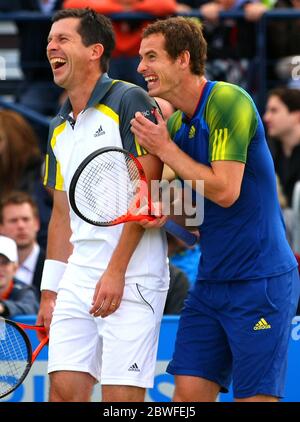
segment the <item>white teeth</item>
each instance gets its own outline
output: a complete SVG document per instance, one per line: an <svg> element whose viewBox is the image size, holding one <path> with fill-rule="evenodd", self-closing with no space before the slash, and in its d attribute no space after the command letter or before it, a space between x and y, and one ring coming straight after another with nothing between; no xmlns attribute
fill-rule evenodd
<svg viewBox="0 0 300 422"><path fill-rule="evenodd" d="M61 58L54 58L50 59L51 64L62 63L66 63L66 60L65 60Z"/></svg>
<svg viewBox="0 0 300 422"><path fill-rule="evenodd" d="M155 77L150 77L152 76L148 77L145 77L145 81L148 82L153 82L157 80L157 78Z"/></svg>

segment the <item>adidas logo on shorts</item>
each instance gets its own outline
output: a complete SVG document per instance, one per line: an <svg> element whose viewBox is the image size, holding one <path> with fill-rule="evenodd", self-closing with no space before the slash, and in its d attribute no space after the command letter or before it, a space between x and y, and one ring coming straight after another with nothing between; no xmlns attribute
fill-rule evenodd
<svg viewBox="0 0 300 422"><path fill-rule="evenodd" d="M271 325L267 323L267 321L263 318L262 318L254 325L253 330L258 330L271 329Z"/></svg>
<svg viewBox="0 0 300 422"><path fill-rule="evenodd" d="M140 371L140 370L137 364L135 363L129 367L128 370L129 371L141 372Z"/></svg>

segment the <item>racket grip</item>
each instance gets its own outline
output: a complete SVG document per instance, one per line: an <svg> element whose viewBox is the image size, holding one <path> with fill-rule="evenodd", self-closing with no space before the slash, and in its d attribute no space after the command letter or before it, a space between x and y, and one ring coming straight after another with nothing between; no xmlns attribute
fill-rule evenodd
<svg viewBox="0 0 300 422"><path fill-rule="evenodd" d="M182 240L186 245L191 246L195 245L198 241L198 237L184 228L178 224L171 220L169 220L164 224L163 228L168 232L178 238Z"/></svg>

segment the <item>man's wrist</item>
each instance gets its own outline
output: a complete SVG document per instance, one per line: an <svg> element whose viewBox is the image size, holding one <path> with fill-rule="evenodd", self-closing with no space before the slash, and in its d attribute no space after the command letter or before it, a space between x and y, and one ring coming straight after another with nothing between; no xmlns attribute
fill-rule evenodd
<svg viewBox="0 0 300 422"><path fill-rule="evenodd" d="M56 299L57 293L55 291L51 290L45 290L45 289L41 291L41 298L48 300L51 300Z"/></svg>
<svg viewBox="0 0 300 422"><path fill-rule="evenodd" d="M43 273L42 278L40 289L42 291L49 291L57 293L59 284L62 277L66 269L67 264L61 261L54 260L50 259L46 259L44 263Z"/></svg>
<svg viewBox="0 0 300 422"><path fill-rule="evenodd" d="M172 157L173 150L176 149L176 145L174 142L170 141L171 142L166 142L164 146L162 147L161 148L159 153L158 156L160 160L168 165L168 160L171 156ZM170 166L171 168L173 167L171 166Z"/></svg>

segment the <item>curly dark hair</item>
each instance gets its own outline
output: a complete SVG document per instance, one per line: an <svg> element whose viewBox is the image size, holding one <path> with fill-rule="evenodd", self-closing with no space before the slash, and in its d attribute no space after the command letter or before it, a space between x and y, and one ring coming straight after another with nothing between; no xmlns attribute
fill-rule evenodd
<svg viewBox="0 0 300 422"><path fill-rule="evenodd" d="M175 60L182 52L187 51L190 53L190 68L192 73L200 76L204 75L206 58L207 58L207 43L203 35L201 23L195 19L180 17L173 17L163 20L158 20L146 27L143 33L143 38L146 38L151 35L161 33L165 39L165 49L170 57Z"/></svg>

